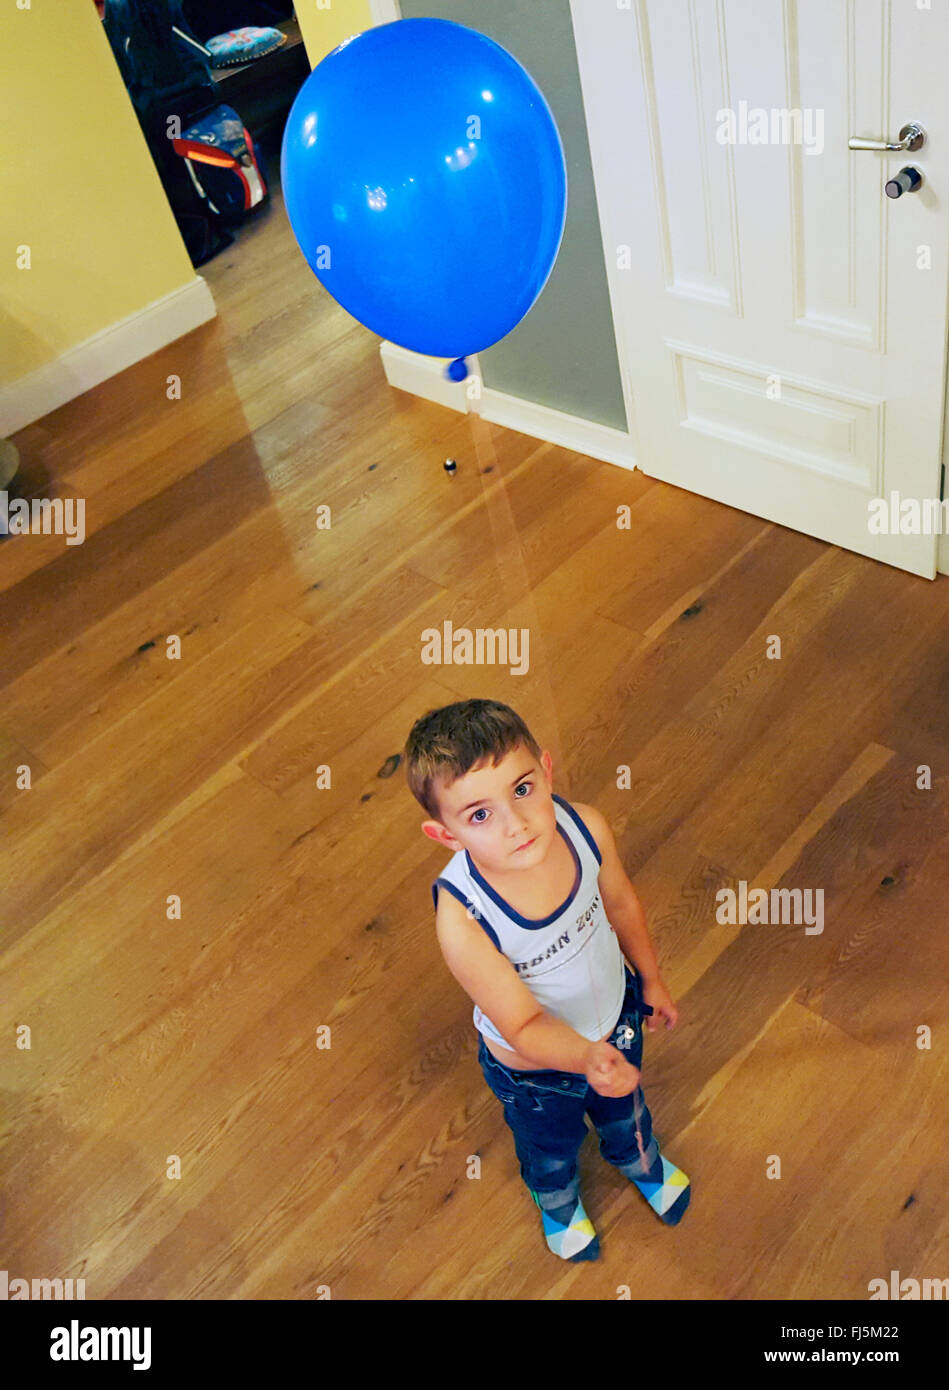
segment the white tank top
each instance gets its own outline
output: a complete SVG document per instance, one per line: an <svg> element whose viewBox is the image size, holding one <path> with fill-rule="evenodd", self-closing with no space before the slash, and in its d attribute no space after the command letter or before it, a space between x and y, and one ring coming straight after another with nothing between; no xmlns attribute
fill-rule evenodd
<svg viewBox="0 0 949 1390"><path fill-rule="evenodd" d="M619 942L605 914L598 883L601 855L592 835L573 807L561 797L553 793L558 831L570 847L576 867L574 886L565 902L552 915L536 921L521 916L483 878L466 849L456 852L431 887L436 908L439 887L451 893L470 911L497 948L508 959L541 1007L591 1041L602 1039L615 1027L622 1009L626 988L626 968ZM476 1028L486 1037L509 1050L514 1050L476 1003L473 1018Z"/></svg>

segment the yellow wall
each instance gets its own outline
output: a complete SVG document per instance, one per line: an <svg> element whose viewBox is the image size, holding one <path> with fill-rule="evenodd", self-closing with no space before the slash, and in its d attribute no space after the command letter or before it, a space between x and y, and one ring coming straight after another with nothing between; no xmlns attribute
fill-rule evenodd
<svg viewBox="0 0 949 1390"><path fill-rule="evenodd" d="M369 28L373 22L370 11L369 0L331 0L330 8L323 8L328 0L294 0L295 11L311 68L345 39Z"/></svg>
<svg viewBox="0 0 949 1390"><path fill-rule="evenodd" d="M67 3L33 0L25 10L6 0L0 22L0 50L4 58L0 91L5 165L0 213L0 382L9 383L56 359L64 352L193 279L195 274L92 0L71 0ZM16 247L29 246L31 269L17 269Z"/></svg>

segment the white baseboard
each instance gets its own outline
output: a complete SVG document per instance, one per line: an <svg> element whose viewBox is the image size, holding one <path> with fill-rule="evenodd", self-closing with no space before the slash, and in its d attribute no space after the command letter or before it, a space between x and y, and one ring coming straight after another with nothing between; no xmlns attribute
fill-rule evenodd
<svg viewBox="0 0 949 1390"><path fill-rule="evenodd" d="M631 437L625 432L482 386L479 414L486 420L587 456L616 464L629 469L635 468ZM472 409L468 391L473 382L480 384L481 374L477 355L468 356L469 378L459 384L445 379L444 372L450 359L426 357L383 340L380 352L387 380L390 385L464 413Z"/></svg>
<svg viewBox="0 0 949 1390"><path fill-rule="evenodd" d="M465 392L473 377L481 379L477 356L466 358L470 374L466 382L454 383L444 377L445 368L451 360L424 356L383 340L380 345L380 354L387 381L392 386L463 413L468 413L470 406Z"/></svg>
<svg viewBox="0 0 949 1390"><path fill-rule="evenodd" d="M217 310L207 282L199 275L191 281L67 351L55 360L13 382L0 386L0 437L7 437L164 347L217 316Z"/></svg>

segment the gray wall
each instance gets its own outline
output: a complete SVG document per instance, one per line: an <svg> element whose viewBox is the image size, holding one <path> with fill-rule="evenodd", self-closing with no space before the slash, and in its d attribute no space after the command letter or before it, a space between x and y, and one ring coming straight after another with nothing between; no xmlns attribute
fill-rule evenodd
<svg viewBox="0 0 949 1390"><path fill-rule="evenodd" d="M498 344L479 353L485 386L620 430L627 429L576 56L568 0L401 0L402 18L442 18L463 24L495 40L521 63L544 94L559 128L567 166L568 203L562 247L547 285L528 315Z"/></svg>

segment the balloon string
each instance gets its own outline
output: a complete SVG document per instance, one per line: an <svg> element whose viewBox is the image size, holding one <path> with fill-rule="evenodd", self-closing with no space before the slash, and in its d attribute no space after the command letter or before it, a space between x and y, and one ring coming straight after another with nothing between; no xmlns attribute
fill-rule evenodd
<svg viewBox="0 0 949 1390"><path fill-rule="evenodd" d="M469 418L485 506L492 532L502 592L506 599L505 614L522 607L527 610L531 660L536 654L539 659L539 692L535 683L529 687L532 709L534 698L538 698L542 707L541 726L556 730L557 741L554 746L555 763L560 764L560 728L544 645L539 639L540 624L531 588L519 532L511 507L507 487L493 443L490 424L482 416L483 397L479 394L469 405ZM585 949L582 953L585 960L591 993L599 1021L601 999L595 985ZM534 718L525 718L525 722L531 727ZM484 385L478 375L479 388Z"/></svg>

